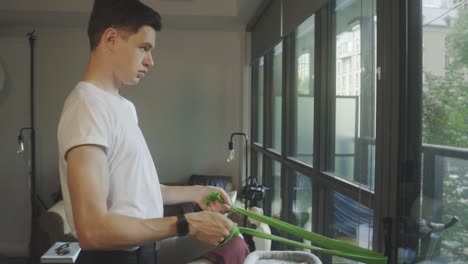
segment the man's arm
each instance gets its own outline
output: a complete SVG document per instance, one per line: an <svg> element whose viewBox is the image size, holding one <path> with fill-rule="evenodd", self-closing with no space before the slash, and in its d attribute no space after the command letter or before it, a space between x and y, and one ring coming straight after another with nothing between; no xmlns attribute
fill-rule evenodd
<svg viewBox="0 0 468 264"><path fill-rule="evenodd" d="M195 185L191 186L168 186L160 184L164 204L169 205L182 203L189 202L195 202L199 204L202 209L210 211L219 212L224 212L229 210L229 206L231 202L229 197L223 189L218 187L210 186ZM205 201L205 197L209 195L212 192L220 192L221 196L224 200L227 205L222 204L217 201L206 206Z"/></svg>
<svg viewBox="0 0 468 264"><path fill-rule="evenodd" d="M177 217L171 217L152 219L142 219L109 213L106 202L109 189L108 161L106 153L102 147L93 145L84 145L71 149L67 154L68 174L68 181L75 226L80 246L84 249L107 249L126 248L160 240L177 235L176 225ZM195 235L199 240L215 245L228 235L232 227L232 223L219 214L210 212L185 214L189 225L190 234Z"/></svg>

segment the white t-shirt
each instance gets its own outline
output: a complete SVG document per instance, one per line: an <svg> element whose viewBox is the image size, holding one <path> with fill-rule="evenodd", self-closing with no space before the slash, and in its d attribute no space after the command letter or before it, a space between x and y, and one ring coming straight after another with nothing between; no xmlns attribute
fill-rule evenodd
<svg viewBox="0 0 468 264"><path fill-rule="evenodd" d="M66 154L72 148L80 145L91 144L104 147L107 152L109 177L109 191L107 199L108 210L112 213L145 219L163 217L163 203L158 176L151 155L139 126L134 105L129 101L119 95L112 94L87 82L79 82L65 102L58 129L59 163L61 184L67 220L71 228L72 233L76 236L76 231L73 220L68 183ZM93 175L97 177L104 177L104 175Z"/></svg>

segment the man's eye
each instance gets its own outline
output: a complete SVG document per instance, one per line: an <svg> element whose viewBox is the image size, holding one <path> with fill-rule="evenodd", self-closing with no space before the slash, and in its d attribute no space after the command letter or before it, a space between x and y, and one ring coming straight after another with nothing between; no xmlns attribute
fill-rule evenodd
<svg viewBox="0 0 468 264"><path fill-rule="evenodd" d="M147 52L148 50L148 48L146 47L140 47L140 51L142 51Z"/></svg>

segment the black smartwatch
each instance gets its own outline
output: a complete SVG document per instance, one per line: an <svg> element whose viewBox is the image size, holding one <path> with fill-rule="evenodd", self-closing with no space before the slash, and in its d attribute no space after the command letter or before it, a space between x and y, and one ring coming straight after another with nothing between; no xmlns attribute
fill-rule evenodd
<svg viewBox="0 0 468 264"><path fill-rule="evenodd" d="M185 217L185 215L178 215L177 218L177 233L179 237L187 235L189 231L189 225Z"/></svg>

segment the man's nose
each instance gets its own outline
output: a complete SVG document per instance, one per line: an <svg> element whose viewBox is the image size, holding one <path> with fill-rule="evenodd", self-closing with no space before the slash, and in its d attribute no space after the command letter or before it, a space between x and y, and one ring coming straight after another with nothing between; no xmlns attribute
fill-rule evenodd
<svg viewBox="0 0 468 264"><path fill-rule="evenodd" d="M144 62L144 64L147 68L155 66L154 65L154 61L152 57L152 55L149 51L145 57L143 64Z"/></svg>

